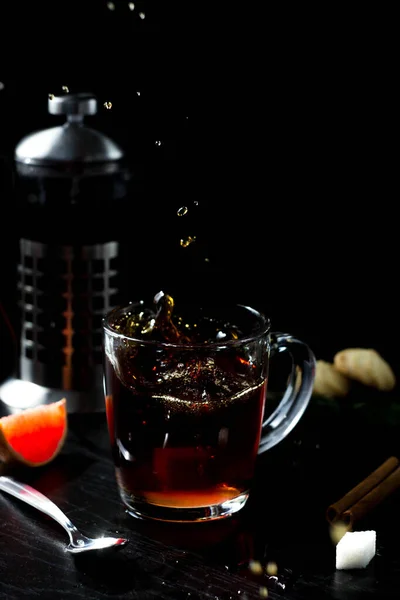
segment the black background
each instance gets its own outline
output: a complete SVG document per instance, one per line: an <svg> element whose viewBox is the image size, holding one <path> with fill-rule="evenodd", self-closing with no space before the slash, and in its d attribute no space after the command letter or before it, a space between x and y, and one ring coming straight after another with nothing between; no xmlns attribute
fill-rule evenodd
<svg viewBox="0 0 400 600"><path fill-rule="evenodd" d="M30 131L54 125L58 119L47 114L47 93L59 93L63 84L73 91L92 91L99 97L99 113L89 121L123 145L134 172L140 173L130 215L115 215L111 226L131 227L134 246L131 278L139 261L157 290L168 285L174 293L202 294L253 305L271 316L273 329L289 331L311 344L318 358L330 359L336 350L349 346L373 346L383 353L397 370L398 356L397 181L396 144L398 127L394 91L392 14L328 6L316 9L250 5L137 1L132 12L126 2L116 0L111 12L104 1L63 1L57 2L11 2L0 4L1 43L0 80L6 85L0 93L0 156L10 161L16 142ZM14 225L18 230L18 218L11 223L8 215L13 199L7 175L2 180L1 215L2 234L0 295L5 306L10 298L8 242ZM197 241L185 250L179 246L179 238L194 234ZM189 207L188 215L179 219L175 211L184 204ZM93 205L93 225L105 215ZM103 109L104 101L112 101L112 111ZM2 343L8 338L3 324Z"/></svg>
<svg viewBox="0 0 400 600"><path fill-rule="evenodd" d="M0 154L3 168L20 138L31 131L54 125L58 119L47 114L47 96L67 84L71 91L93 91L99 98L99 113L89 121L124 146L134 172L140 174L129 215L113 215L109 225L130 228L133 242L131 268L126 275L139 286L154 281L154 291L165 286L177 296L202 293L228 302L243 301L270 314L273 329L289 331L308 342L319 358L331 359L335 351L348 346L365 346L380 349L400 377L398 335L398 164L397 49L397 18L385 7L327 5L314 6L268 3L157 2L138 0L132 13L123 1L115 0L114 12L101 0L18 1L0 2L0 80L6 85L0 93ZM336 577L330 545L328 560L321 550L323 510L392 453L398 455L397 388L388 400L377 394L364 412L353 403L313 402L296 430L281 444L266 457L268 474L247 513L257 548L267 551L281 564L301 571L293 597L397 597L398 563L394 538L397 496L371 521L379 536L379 555L370 571ZM152 546L153 529L147 537L120 516L119 532L130 530L132 555L139 571L127 560L126 575L108 567L68 564L65 552L42 555L50 537L58 545L60 538L5 505L15 538L5 538L8 579L3 586L6 591L26 590L27 572L33 593L48 589L54 597L54 572L61 564L71 595L142 593L164 597L189 590L207 596L208 565L195 566L199 590L192 590L190 563L173 558L173 570L163 548ZM115 533L115 492L104 423L90 435L81 422L69 428L69 446L49 470L31 472L34 485L68 510L79 505L72 518L89 533L105 522ZM0 302L12 309L14 291L11 282L10 240L21 224L12 214L13 196L7 169L0 182ZM10 334L0 315L0 377L9 365ZM231 574L228 570L215 592L231 594ZM216 549L218 565L238 549L228 537L228 552ZM178 239L194 231L196 243L182 250ZM93 227L105 216L94 202ZM179 219L175 211L186 204L189 214ZM204 542L204 554L213 560L214 549ZM101 108L105 100L114 103L111 112ZM20 570L22 555L28 568Z"/></svg>

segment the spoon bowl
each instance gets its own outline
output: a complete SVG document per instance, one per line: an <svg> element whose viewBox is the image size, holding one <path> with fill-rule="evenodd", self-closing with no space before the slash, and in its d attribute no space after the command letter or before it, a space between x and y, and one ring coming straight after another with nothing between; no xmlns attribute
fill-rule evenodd
<svg viewBox="0 0 400 600"><path fill-rule="evenodd" d="M128 543L127 538L107 537L90 538L82 534L63 512L52 501L37 490L30 486L19 482L14 478L6 476L0 476L0 490L5 492L30 505L51 517L63 527L68 534L70 542L65 548L66 551L76 554L91 551L96 551L122 547Z"/></svg>
<svg viewBox="0 0 400 600"><path fill-rule="evenodd" d="M71 542L66 546L65 550L72 553L76 554L84 552L91 550L105 550L110 548L119 547L123 546L127 544L128 540L124 538L107 537L91 538L85 536L78 531L79 536L73 543Z"/></svg>

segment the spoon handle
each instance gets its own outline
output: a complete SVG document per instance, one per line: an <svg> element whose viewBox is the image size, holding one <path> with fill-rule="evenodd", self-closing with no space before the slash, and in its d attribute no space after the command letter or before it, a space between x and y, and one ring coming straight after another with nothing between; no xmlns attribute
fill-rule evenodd
<svg viewBox="0 0 400 600"><path fill-rule="evenodd" d="M0 476L0 489L6 492L20 500L30 505L54 519L57 522L66 530L72 540L72 535L70 534L77 532L76 528L67 517L52 501L37 490L26 484L20 483L13 478L6 476Z"/></svg>

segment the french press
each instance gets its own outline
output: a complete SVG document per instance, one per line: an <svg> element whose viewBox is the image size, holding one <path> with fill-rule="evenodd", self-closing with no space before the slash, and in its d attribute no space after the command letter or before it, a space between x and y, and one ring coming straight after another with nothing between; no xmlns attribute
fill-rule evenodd
<svg viewBox="0 0 400 600"><path fill-rule="evenodd" d="M63 115L67 118L63 124L33 133L22 139L15 148L15 199L18 217L18 244L17 275L18 319L15 370L0 386L0 399L13 410L66 398L69 412L98 412L104 409L102 374L102 316L121 301L124 241L116 233L122 229L112 225L128 211L130 174L125 162L124 152L117 143L101 132L86 126L84 117L97 114L97 98L92 94L78 93L48 97L48 112L53 115Z"/></svg>

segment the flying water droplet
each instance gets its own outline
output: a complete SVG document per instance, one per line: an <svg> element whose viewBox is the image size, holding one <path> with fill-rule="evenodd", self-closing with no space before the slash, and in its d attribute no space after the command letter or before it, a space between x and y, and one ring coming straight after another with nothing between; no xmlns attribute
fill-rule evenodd
<svg viewBox="0 0 400 600"><path fill-rule="evenodd" d="M62 91L66 93L69 93L69 88L66 86L62 86Z"/></svg>
<svg viewBox="0 0 400 600"><path fill-rule="evenodd" d="M4 89L5 87L4 83L0 81L0 91Z"/></svg>
<svg viewBox="0 0 400 600"><path fill-rule="evenodd" d="M110 11L114 11L115 10L115 6L114 2L107 2L107 7Z"/></svg>
<svg viewBox="0 0 400 600"><path fill-rule="evenodd" d="M48 98L51 100L53 100L55 96L53 95L55 94L50 93L49 95L48 93Z"/></svg>
<svg viewBox="0 0 400 600"><path fill-rule="evenodd" d="M141 94L141 93L142 92L138 91L136 92L139 97Z"/></svg>
<svg viewBox="0 0 400 600"><path fill-rule="evenodd" d="M155 143L156 146L160 147L162 145L162 141L159 140L158 139Z"/></svg>
<svg viewBox="0 0 400 600"><path fill-rule="evenodd" d="M188 207L186 206L182 206L182 207L178 209L177 214L178 216L182 216L186 215L188 211Z"/></svg>
<svg viewBox="0 0 400 600"><path fill-rule="evenodd" d="M135 7L135 4L133 2L129 2L128 4L129 10L133 11Z"/></svg>
<svg viewBox="0 0 400 600"><path fill-rule="evenodd" d="M180 240L180 243L181 247L186 248L196 240L196 236L189 236L186 238L184 238Z"/></svg>
<svg viewBox="0 0 400 600"><path fill-rule="evenodd" d="M110 110L112 107L112 103L109 101L105 102L104 102L103 106L108 110Z"/></svg>
<svg viewBox="0 0 400 600"><path fill-rule="evenodd" d="M141 12L140 11L139 16L143 21L145 18L145 13Z"/></svg>

